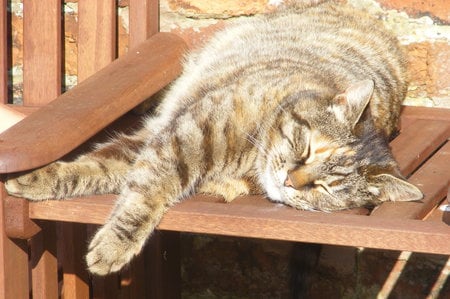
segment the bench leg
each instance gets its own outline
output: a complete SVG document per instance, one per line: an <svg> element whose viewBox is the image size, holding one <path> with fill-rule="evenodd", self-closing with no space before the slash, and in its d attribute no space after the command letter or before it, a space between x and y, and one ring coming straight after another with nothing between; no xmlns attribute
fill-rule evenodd
<svg viewBox="0 0 450 299"><path fill-rule="evenodd" d="M69 299L70 298L89 298L89 280L84 259L87 243L87 228L85 224L73 223L61 223L60 226L59 245L60 255L63 272L63 298Z"/></svg>
<svg viewBox="0 0 450 299"><path fill-rule="evenodd" d="M6 193L3 183L0 183L0 298L4 299L9 298L15 298L19 299L24 298L29 298L29 293L30 289L29 282L28 247L26 240L13 240L7 237L5 230L4 200Z"/></svg>
<svg viewBox="0 0 450 299"><path fill-rule="evenodd" d="M181 297L181 284L180 261L180 232L162 231L155 231L148 245L147 261L146 263L148 271L150 290L149 288L148 298L172 298L176 299Z"/></svg>
<svg viewBox="0 0 450 299"><path fill-rule="evenodd" d="M32 280L32 288L33 298L52 299L58 299L58 271L56 251L56 231L54 222L42 222L40 225L42 229L30 242L31 254Z"/></svg>

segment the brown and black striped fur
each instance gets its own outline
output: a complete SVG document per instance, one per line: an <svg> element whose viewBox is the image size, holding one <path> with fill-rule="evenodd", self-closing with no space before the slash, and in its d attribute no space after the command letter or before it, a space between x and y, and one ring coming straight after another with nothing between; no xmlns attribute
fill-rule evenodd
<svg viewBox="0 0 450 299"><path fill-rule="evenodd" d="M33 172L9 180L6 184L9 193L35 200L70 197L89 194L120 193L119 199L108 221L97 233L89 245L87 264L91 272L102 275L119 270L138 253L166 210L194 191L222 195L227 202L239 195L252 193L265 194L272 200L301 209L328 211L366 205L371 205L390 200L415 200L423 197L419 190L402 179L384 137L390 135L396 126L401 102L405 96L404 59L395 39L374 18L341 4L323 3L309 8L287 7L271 14L239 22L215 36L201 51L190 54L186 60L184 72L167 93L156 114L147 119L144 127L131 136L121 136L70 163L56 162Z"/></svg>

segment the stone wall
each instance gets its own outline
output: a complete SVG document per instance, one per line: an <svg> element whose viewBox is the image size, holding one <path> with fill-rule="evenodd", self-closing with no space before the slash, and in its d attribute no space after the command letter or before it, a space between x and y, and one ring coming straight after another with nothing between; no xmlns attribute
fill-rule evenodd
<svg viewBox="0 0 450 299"><path fill-rule="evenodd" d="M307 298L374 298L378 296L382 298L450 298L450 284L446 279L450 270L449 257L418 254L409 255L402 253L332 246L317 247L291 243L208 236L198 236L186 234L182 239L182 258L183 298L288 298L305 296L308 292ZM406 104L445 107L450 108L450 0L419 1L415 0L347 0L354 5L366 9L383 20L396 34L408 52L410 83ZM161 30L176 33L183 37L192 48L200 47L215 32L237 18L245 18L272 10L282 0L161 0ZM76 57L77 23L77 0L66 0L64 5L65 39L65 84L68 89L77 83ZM13 60L13 84L16 101L20 101L21 94L22 54L22 1L12 0L11 5ZM127 51L128 31L128 4L126 0L118 1L118 23L119 55ZM306 268L311 268L309 273L303 273Z"/></svg>

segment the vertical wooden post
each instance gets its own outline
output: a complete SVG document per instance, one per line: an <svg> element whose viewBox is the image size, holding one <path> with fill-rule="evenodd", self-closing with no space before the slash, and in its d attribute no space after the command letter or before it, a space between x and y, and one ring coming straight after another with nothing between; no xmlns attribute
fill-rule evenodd
<svg viewBox="0 0 450 299"><path fill-rule="evenodd" d="M159 31L159 1L155 0L129 0L129 19L130 17L129 25L130 31L129 48L132 49L140 43L146 40L146 39Z"/></svg>
<svg viewBox="0 0 450 299"><path fill-rule="evenodd" d="M78 31L78 82L80 82L107 65L116 58L116 1L112 0L78 0L78 7L79 26Z"/></svg>
<svg viewBox="0 0 450 299"><path fill-rule="evenodd" d="M29 294L30 290L29 281L28 252L27 240L13 240L7 237L4 229L5 225L4 204L4 199L6 196L6 191L3 184L0 181L0 298L13 298L22 299L29 298Z"/></svg>
<svg viewBox="0 0 450 299"><path fill-rule="evenodd" d="M60 245L63 270L63 283L62 298L67 299L72 298L76 299L89 298L89 289L88 274L86 270L86 266L84 260L84 254L86 250L86 242L87 236L86 229L86 225L82 224L68 223L61 223L61 234L59 237Z"/></svg>
<svg viewBox="0 0 450 299"><path fill-rule="evenodd" d="M116 46L116 1L112 0L100 0L96 1L86 0L78 0L78 7L78 62L77 73L79 83L107 65L116 58L117 47ZM63 272L64 298L87 298L89 295L89 285L84 256L86 252L87 236L87 227L83 224L64 223L62 226L63 254ZM116 291L116 285L101 285L104 279L100 278L96 278L93 282L94 289L93 294L94 298L103 297ZM112 281L116 280L112 277Z"/></svg>
<svg viewBox="0 0 450 299"><path fill-rule="evenodd" d="M24 104L30 106L39 106L49 102L61 94L61 56L62 41L61 30L61 0L42 0L38 1L30 0L24 0L23 7L24 5L24 47L23 51L24 61L24 73L23 90Z"/></svg>
<svg viewBox="0 0 450 299"><path fill-rule="evenodd" d="M147 296L150 298L172 298L176 299L181 297L181 285L180 262L180 232L164 231L156 231L149 243L148 253L146 254L147 260L146 264L149 271L148 280L149 289Z"/></svg>
<svg viewBox="0 0 450 299"><path fill-rule="evenodd" d="M41 222L42 230L31 241L31 253L32 275L32 282L33 298L40 299L58 299L58 280L56 250L56 237L55 222Z"/></svg>

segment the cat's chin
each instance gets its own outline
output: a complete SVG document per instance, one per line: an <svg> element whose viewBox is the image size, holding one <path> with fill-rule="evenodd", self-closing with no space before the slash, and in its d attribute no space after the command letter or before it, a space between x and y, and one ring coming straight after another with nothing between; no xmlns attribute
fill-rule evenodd
<svg viewBox="0 0 450 299"><path fill-rule="evenodd" d="M268 197L273 201L282 203L283 201L284 203L283 196L283 195L280 188L284 188L276 183L278 181L276 177L273 176L269 170L267 170L260 176L260 180L263 187Z"/></svg>

